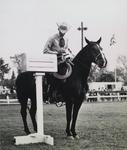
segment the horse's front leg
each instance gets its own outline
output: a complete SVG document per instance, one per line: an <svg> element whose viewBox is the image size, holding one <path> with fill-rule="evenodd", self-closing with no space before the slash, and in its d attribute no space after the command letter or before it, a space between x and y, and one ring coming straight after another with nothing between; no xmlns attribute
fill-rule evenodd
<svg viewBox="0 0 127 150"><path fill-rule="evenodd" d="M72 137L72 134L70 130L70 125L72 113L72 105L73 107L72 101L68 101L70 100L66 101L66 118L67 122L66 131L68 137Z"/></svg>
<svg viewBox="0 0 127 150"><path fill-rule="evenodd" d="M76 102L75 104L74 102L73 112L73 116L71 128L71 132L74 138L79 138L79 137L76 132L75 130L76 122L79 110L81 106L82 102Z"/></svg>

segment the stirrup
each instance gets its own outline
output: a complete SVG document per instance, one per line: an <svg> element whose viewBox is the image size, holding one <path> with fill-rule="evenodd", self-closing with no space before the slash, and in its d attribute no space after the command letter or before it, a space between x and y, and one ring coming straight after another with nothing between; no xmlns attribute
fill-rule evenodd
<svg viewBox="0 0 127 150"><path fill-rule="evenodd" d="M70 76L72 72L72 67L69 63L65 63L67 64L67 70L65 74L66 75L62 75L57 72L52 74L54 75L53 76L57 78L58 79L65 79L69 77L70 77Z"/></svg>

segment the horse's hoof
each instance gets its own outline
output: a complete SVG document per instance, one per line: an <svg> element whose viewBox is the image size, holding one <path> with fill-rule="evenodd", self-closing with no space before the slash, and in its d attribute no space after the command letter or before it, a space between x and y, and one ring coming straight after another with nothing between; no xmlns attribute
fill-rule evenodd
<svg viewBox="0 0 127 150"><path fill-rule="evenodd" d="M26 135L28 135L32 133L29 131L25 131Z"/></svg>
<svg viewBox="0 0 127 150"><path fill-rule="evenodd" d="M67 139L70 140L74 140L74 137L72 136L67 136Z"/></svg>
<svg viewBox="0 0 127 150"><path fill-rule="evenodd" d="M37 132L37 128L35 128L34 131Z"/></svg>
<svg viewBox="0 0 127 150"><path fill-rule="evenodd" d="M16 143L16 139L14 138L12 142L15 144Z"/></svg>
<svg viewBox="0 0 127 150"><path fill-rule="evenodd" d="M79 139L80 137L77 135L74 136L75 139Z"/></svg>

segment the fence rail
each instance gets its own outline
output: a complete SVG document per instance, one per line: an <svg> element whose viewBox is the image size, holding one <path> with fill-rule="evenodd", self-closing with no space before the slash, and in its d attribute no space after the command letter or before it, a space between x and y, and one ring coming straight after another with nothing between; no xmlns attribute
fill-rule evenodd
<svg viewBox="0 0 127 150"><path fill-rule="evenodd" d="M120 101L127 100L127 94L125 91L124 93L117 91L112 91L110 92L94 92L91 94L92 93L88 93L86 97L87 101L87 102L96 101L100 102L103 101Z"/></svg>
<svg viewBox="0 0 127 150"><path fill-rule="evenodd" d="M86 96L87 102L97 102L112 101L127 101L127 93L121 94L123 93L116 91L118 92L108 92L108 94L105 92L104 91L102 95L102 92L91 92L93 93L89 92ZM19 104L18 99L9 99L9 97L6 98L8 99L0 99L0 105L9 105L13 104L15 105Z"/></svg>
<svg viewBox="0 0 127 150"><path fill-rule="evenodd" d="M9 104L7 105L14 104L19 104L18 99L0 99L0 105L4 105Z"/></svg>

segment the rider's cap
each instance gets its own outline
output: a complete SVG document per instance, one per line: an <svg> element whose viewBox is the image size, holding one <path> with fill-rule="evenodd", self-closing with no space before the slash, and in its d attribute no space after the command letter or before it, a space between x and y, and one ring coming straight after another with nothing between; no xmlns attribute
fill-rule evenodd
<svg viewBox="0 0 127 150"><path fill-rule="evenodd" d="M68 27L67 23L63 22L59 24L57 24L58 28L59 31L64 34L65 33L69 30L69 25Z"/></svg>

